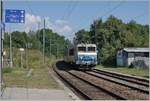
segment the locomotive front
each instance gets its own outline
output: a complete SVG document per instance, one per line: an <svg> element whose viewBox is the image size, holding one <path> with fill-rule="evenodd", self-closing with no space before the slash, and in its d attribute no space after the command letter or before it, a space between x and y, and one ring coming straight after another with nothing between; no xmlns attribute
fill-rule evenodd
<svg viewBox="0 0 150 101"><path fill-rule="evenodd" d="M76 56L76 64L79 65L84 66L88 66L92 67L96 65L97 63L97 54L96 45L94 44L78 44L76 50L77 51Z"/></svg>

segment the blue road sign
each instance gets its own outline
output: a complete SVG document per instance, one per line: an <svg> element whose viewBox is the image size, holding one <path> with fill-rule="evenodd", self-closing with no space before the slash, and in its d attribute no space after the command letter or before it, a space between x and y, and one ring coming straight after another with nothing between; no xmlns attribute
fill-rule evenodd
<svg viewBox="0 0 150 101"><path fill-rule="evenodd" d="M8 23L25 23L25 10L16 10L10 9L6 9L5 12L5 22Z"/></svg>

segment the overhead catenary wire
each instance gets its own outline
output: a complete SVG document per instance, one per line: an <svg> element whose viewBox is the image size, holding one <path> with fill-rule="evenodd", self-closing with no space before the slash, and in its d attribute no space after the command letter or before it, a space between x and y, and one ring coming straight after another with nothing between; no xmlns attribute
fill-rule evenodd
<svg viewBox="0 0 150 101"><path fill-rule="evenodd" d="M65 11L66 12L69 8L70 10L71 5L69 2L68 4L63 15L62 15L61 19L64 20L64 19L66 15Z"/></svg>
<svg viewBox="0 0 150 101"><path fill-rule="evenodd" d="M120 3L119 3L111 9L109 10L101 16L101 18L112 12L121 6L125 1L120 1Z"/></svg>
<svg viewBox="0 0 150 101"><path fill-rule="evenodd" d="M31 13L34 14L33 10L32 10L28 0L26 0L26 3Z"/></svg>
<svg viewBox="0 0 150 101"><path fill-rule="evenodd" d="M96 17L99 16L101 17L96 18L98 19L103 17L112 12L121 6L125 1L121 0L123 1L119 1L121 2L119 3L111 9L110 9L107 11L105 11L107 12L102 15L100 16L100 15L96 15ZM109 6L110 4L109 0L107 4L108 4L108 7L111 7ZM99 11L99 8L96 10ZM100 10L102 10L101 8ZM99 14L98 12L97 14Z"/></svg>
<svg viewBox="0 0 150 101"><path fill-rule="evenodd" d="M137 19L142 17L143 16L148 15L148 12L144 12L144 13L138 15L132 18L133 19Z"/></svg>
<svg viewBox="0 0 150 101"><path fill-rule="evenodd" d="M73 2L69 3L67 8L65 9L68 10L66 14L65 12L63 16L62 15L62 20L66 19L65 18L69 19L69 18L77 6L78 5L78 1L75 2L74 0Z"/></svg>
<svg viewBox="0 0 150 101"><path fill-rule="evenodd" d="M69 18L70 17L77 6L78 5L78 1L77 3L76 1L68 13L67 18Z"/></svg>
<svg viewBox="0 0 150 101"><path fill-rule="evenodd" d="M96 16L95 15L91 15L92 17L90 18L98 19L99 19L99 15L100 17L99 12L103 10L102 7L103 9L106 5L101 6L99 5L96 11L95 10ZM89 21L89 18L86 19L84 16L83 21L84 24L86 22ZM111 2L107 2L108 8L110 4L110 3ZM89 15L89 17L90 17L90 16ZM95 17L96 18L94 18L94 17Z"/></svg>
<svg viewBox="0 0 150 101"><path fill-rule="evenodd" d="M61 17L61 20L65 20L66 18L69 19L74 11L75 9L75 7L76 9L78 5L78 1L71 1L73 2L69 2L67 8L66 6L67 13L63 13L65 14ZM72 36L72 35L71 34L71 36Z"/></svg>

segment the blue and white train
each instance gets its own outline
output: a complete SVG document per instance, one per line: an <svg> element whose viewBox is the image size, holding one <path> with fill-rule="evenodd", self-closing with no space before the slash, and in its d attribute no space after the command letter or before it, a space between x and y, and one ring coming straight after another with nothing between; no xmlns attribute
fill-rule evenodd
<svg viewBox="0 0 150 101"><path fill-rule="evenodd" d="M69 51L67 55L66 55L64 60L69 63L72 63L78 65L78 67L90 68L94 67L97 63L97 48L95 44L78 44L68 50Z"/></svg>

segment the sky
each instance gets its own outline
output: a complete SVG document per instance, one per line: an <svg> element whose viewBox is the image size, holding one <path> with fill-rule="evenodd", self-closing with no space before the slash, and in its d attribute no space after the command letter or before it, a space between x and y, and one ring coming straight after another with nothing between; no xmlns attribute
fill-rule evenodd
<svg viewBox="0 0 150 101"><path fill-rule="evenodd" d="M74 36L74 33L81 29L84 29L89 30L91 25L93 21L99 18L102 18L104 22L110 15L113 15L120 19L124 22L127 23L132 20L134 20L138 23L143 25L148 24L148 0L137 0L139 1L131 0L133 1L125 0L113 0L101 1L103 0L95 1L79 1L81 0L75 1L68 1L70 0L64 1L52 1L48 0L44 1L40 0L36 1L30 0L17 1L11 0L4 0L4 10L7 9L14 9L25 10L26 14L25 15L25 22L24 24L6 23L6 31L11 32L16 30L29 32L27 31L32 30L36 31L38 28L38 22L40 28L43 28L43 21L45 18L46 22L46 28L49 28L61 35L62 35L71 40ZM4 12L4 17L5 15L5 10Z"/></svg>

